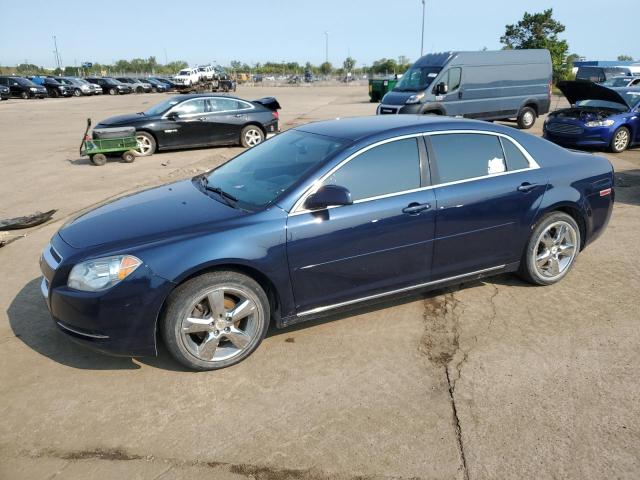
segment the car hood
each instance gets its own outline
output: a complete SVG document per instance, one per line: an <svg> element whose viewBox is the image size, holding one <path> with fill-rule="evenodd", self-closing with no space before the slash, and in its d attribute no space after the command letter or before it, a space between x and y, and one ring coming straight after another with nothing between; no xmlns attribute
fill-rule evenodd
<svg viewBox="0 0 640 480"><path fill-rule="evenodd" d="M578 101L585 100L600 100L618 103L628 108L629 106L621 95L614 90L589 81L561 81L557 83L557 86L572 105L575 105Z"/></svg>
<svg viewBox="0 0 640 480"><path fill-rule="evenodd" d="M152 241L169 236L192 233L196 227L210 228L212 223L240 216L243 212L218 201L201 191L191 179L178 182L151 189L119 199L83 214L64 226L59 232L64 241L75 248L83 248L105 244L118 244L124 242L135 244Z"/></svg>
<svg viewBox="0 0 640 480"><path fill-rule="evenodd" d="M397 92L391 91L385 94L381 103L387 105L405 105L407 99L413 95L414 95L420 92Z"/></svg>
<svg viewBox="0 0 640 480"><path fill-rule="evenodd" d="M149 118L144 115L136 114L125 114L106 118L98 123L95 128L98 128L108 126L131 126L141 122Z"/></svg>

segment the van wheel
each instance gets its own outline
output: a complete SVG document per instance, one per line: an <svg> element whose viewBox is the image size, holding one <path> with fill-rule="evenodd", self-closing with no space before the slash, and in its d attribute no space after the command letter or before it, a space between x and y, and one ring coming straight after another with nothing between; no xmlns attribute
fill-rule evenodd
<svg viewBox="0 0 640 480"><path fill-rule="evenodd" d="M259 284L249 277L233 271L219 271L203 274L188 281L177 287L168 298L166 308L160 320L160 331L168 350L175 359L192 370L213 370L236 364L248 357L259 346L267 331L270 319L270 308L267 296Z"/></svg>
<svg viewBox="0 0 640 480"><path fill-rule="evenodd" d="M535 123L537 115L534 109L530 107L524 107L520 112L517 118L517 124L520 129L530 129Z"/></svg>

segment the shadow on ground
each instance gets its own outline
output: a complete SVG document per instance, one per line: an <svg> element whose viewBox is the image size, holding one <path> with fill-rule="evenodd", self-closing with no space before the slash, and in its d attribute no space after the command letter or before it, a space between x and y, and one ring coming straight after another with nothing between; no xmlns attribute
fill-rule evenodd
<svg viewBox="0 0 640 480"><path fill-rule="evenodd" d="M158 342L158 356L137 358L111 356L97 352L75 343L55 326L40 292L40 279L36 278L27 283L19 292L8 307L7 312L9 323L16 337L36 352L56 362L73 368L92 370L133 370L141 368L139 362L163 370L186 372L190 371L174 360L167 351L162 342ZM432 299L450 290L450 288L425 292L419 290L390 298L371 301L364 305L356 306L316 319L281 329L270 327L267 337L271 337L290 334L298 330L347 318L426 299ZM461 285L462 289L471 288L488 283L522 287L529 286L513 275L503 274L484 280L478 280Z"/></svg>

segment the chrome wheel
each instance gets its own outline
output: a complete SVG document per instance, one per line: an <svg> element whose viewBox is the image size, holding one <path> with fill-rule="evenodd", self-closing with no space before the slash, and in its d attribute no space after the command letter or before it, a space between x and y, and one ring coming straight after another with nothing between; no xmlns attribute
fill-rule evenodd
<svg viewBox="0 0 640 480"><path fill-rule="evenodd" d="M259 129L255 128L251 128L246 131L244 135L245 142L247 146L252 147L262 142L263 137L262 133Z"/></svg>
<svg viewBox="0 0 640 480"><path fill-rule="evenodd" d="M629 132L626 128L621 128L615 135L613 142L613 146L615 151L620 152L624 151L627 147L629 142Z"/></svg>
<svg viewBox="0 0 640 480"><path fill-rule="evenodd" d="M528 126L532 125L534 123L535 119L534 114L530 111L528 111L524 113L523 118L523 123Z"/></svg>
<svg viewBox="0 0 640 480"><path fill-rule="evenodd" d="M190 307L181 322L181 340L186 350L198 360L206 362L221 362L238 356L251 347L260 340L259 335L262 330L264 319L258 306L259 300L251 291L235 287L217 286L207 292Z"/></svg>
<svg viewBox="0 0 640 480"><path fill-rule="evenodd" d="M546 279L551 280L558 278L565 273L572 263L578 251L577 240L578 236L574 227L566 221L556 221L545 228L539 238L535 248L535 267L538 274Z"/></svg>
<svg viewBox="0 0 640 480"><path fill-rule="evenodd" d="M153 145L150 138L145 135L137 135L136 138L137 143L139 152L140 152L140 156L146 156L151 154L153 149Z"/></svg>

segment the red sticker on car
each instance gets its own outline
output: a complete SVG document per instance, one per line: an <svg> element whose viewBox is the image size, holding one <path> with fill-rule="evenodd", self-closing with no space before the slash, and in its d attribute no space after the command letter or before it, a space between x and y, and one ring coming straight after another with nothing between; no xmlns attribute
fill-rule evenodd
<svg viewBox="0 0 640 480"><path fill-rule="evenodd" d="M604 196L608 195L610 194L612 190L611 188L607 188L607 189L602 190L599 192L601 197Z"/></svg>

